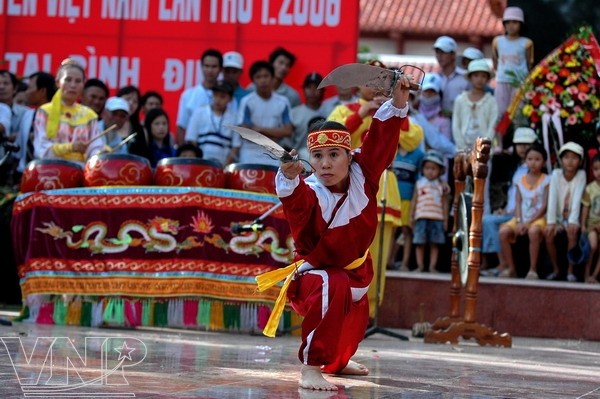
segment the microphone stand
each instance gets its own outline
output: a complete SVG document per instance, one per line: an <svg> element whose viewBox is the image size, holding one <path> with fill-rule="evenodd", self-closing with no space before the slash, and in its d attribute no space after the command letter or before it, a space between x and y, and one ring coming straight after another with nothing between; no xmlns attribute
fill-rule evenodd
<svg viewBox="0 0 600 399"><path fill-rule="evenodd" d="M364 339L374 334L378 333L403 340L408 342L409 338L405 336L380 327L379 328L378 322L381 293L381 279L383 271L383 263L384 255L383 251L384 245L385 220L387 200L387 185L388 171L387 168L384 172L383 181L383 189L381 201L381 212L379 244L379 256L377 262L376 285L376 302L374 312L373 324L365 331Z"/></svg>

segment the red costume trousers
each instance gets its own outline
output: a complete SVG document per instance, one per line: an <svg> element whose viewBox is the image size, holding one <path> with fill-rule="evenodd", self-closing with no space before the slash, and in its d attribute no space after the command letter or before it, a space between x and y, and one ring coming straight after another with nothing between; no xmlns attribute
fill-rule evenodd
<svg viewBox="0 0 600 399"><path fill-rule="evenodd" d="M299 276L292 282L288 291L288 297L294 310L304 317L302 325L302 343L298 352L299 359L303 364L314 366L321 366L324 372L334 374L340 372L347 364L356 351L364 336L368 324L369 310L367 292L355 303L352 299L351 286L347 271L343 269L329 268L323 269L311 270Z"/></svg>

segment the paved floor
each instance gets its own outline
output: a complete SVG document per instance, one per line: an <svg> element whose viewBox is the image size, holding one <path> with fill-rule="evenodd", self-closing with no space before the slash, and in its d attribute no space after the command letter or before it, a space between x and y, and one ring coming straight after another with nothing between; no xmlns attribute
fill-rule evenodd
<svg viewBox="0 0 600 399"><path fill-rule="evenodd" d="M0 398L43 397L47 399L58 397L93 398L97 397L274 399L279 398L323 399L330 398L600 398L600 342L591 342L513 338L513 348L481 347L469 340L456 345L425 344L418 337L403 341L380 334L371 335L361 345L355 359L367 365L372 372L366 377L326 377L340 388L337 393L312 392L298 389L299 365L296 356L299 338L294 336L271 338L243 334L170 330L125 330L16 324L10 327L0 327ZM407 336L409 331L393 330Z"/></svg>

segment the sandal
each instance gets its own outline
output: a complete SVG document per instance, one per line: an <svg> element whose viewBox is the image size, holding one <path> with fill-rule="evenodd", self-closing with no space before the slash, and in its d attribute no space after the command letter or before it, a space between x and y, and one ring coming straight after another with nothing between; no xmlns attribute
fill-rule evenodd
<svg viewBox="0 0 600 399"><path fill-rule="evenodd" d="M536 280L540 278L539 277L538 274L534 271L529 271L525 278L528 279Z"/></svg>
<svg viewBox="0 0 600 399"><path fill-rule="evenodd" d="M505 269L500 272L499 277L506 278L515 277L515 273L513 271L512 273L510 269Z"/></svg>
<svg viewBox="0 0 600 399"><path fill-rule="evenodd" d="M550 274L546 276L546 280L550 280L552 281L557 280L558 276L558 273L556 272L551 272Z"/></svg>

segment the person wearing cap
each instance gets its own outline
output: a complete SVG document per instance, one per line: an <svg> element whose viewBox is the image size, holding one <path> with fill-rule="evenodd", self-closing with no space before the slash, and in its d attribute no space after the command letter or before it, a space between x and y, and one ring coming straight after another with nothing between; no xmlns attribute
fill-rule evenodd
<svg viewBox="0 0 600 399"><path fill-rule="evenodd" d="M211 105L204 105L195 110L190 121L189 127L186 131L185 139L186 143L197 146L203 153L203 158L215 161L224 166L225 166L235 161L241 145L241 139L239 135L228 127L236 124L237 120L237 114L229 105L232 100L234 90L230 82L222 81L217 81L216 85L212 88L213 94L213 101Z"/></svg>
<svg viewBox="0 0 600 399"><path fill-rule="evenodd" d="M92 109L77 102L82 95L85 81L85 72L82 66L71 58L63 60L55 76L58 89L50 102L41 106L36 113L34 123L34 157L42 159L63 159L84 164L88 158L103 150L104 141L98 138L99 132L97 126L98 116Z"/></svg>
<svg viewBox="0 0 600 399"><path fill-rule="evenodd" d="M180 145L185 142L185 133L192 115L195 110L201 106L212 104L212 88L215 84L223 67L223 56L221 52L215 49L209 49L204 51L201 57L201 63L203 79L202 83L196 86L184 90L180 97L179 101L176 124L177 126L177 137L176 144Z"/></svg>
<svg viewBox="0 0 600 399"><path fill-rule="evenodd" d="M476 139L480 137L490 139L494 148L498 145L495 128L498 116L496 103L493 96L489 92L485 92L485 87L492 76L492 70L485 59L470 61L467 75L472 87L458 96L455 101L452 122L452 133L457 150L463 150L468 151L472 150ZM490 179L486 179L484 194L484 214L488 214L492 211L489 199L489 185ZM491 172L491 158L487 165Z"/></svg>
<svg viewBox="0 0 600 399"><path fill-rule="evenodd" d="M482 137L487 138L491 140L495 138L495 127L498 115L497 108L494 98L491 94L484 91L485 86L492 77L492 72L490 67L486 60L482 59L473 61L469 64L467 76L471 84L471 89L460 94L455 100L452 121L452 133L457 150L471 150L477 138Z"/></svg>
<svg viewBox="0 0 600 399"><path fill-rule="evenodd" d="M128 122L130 106L128 101L121 97L111 97L107 99L105 106L105 116L104 120L105 126L110 127L113 125L117 126L105 136L106 140L106 144L110 149L114 148L131 133ZM117 153L128 154L128 146L124 145L117 150Z"/></svg>
<svg viewBox="0 0 600 399"><path fill-rule="evenodd" d="M453 140L451 130L451 123L450 118L442 114L442 108L441 104L442 100L441 88L442 84L441 78L436 74L426 74L421 90L418 96L418 112L424 116L439 132L441 134L449 140Z"/></svg>
<svg viewBox="0 0 600 399"><path fill-rule="evenodd" d="M499 268L487 269L487 254L499 254L501 250L499 236L500 225L507 222L513 218L515 212L516 200L516 186L527 173L528 169L525 159L527 151L531 145L538 141L538 137L534 130L528 127L520 127L514 130L513 139L514 151L519 159L519 164L513 174L508 189L506 206L489 214L483 215L482 222L482 259L481 274L485 276L498 276L500 272Z"/></svg>
<svg viewBox="0 0 600 399"><path fill-rule="evenodd" d="M582 236L587 236L590 247L590 253L584 269L584 278L586 283L599 284L598 277L600 273L600 257L598 258L593 273L591 268L594 256L598 250L598 239L600 231L600 155L596 154L591 161L591 167L594 180L587 185L582 198L581 224L582 230Z"/></svg>
<svg viewBox="0 0 600 399"><path fill-rule="evenodd" d="M537 143L531 145L526 154L527 173L516 183L516 191L515 216L500 226L500 234L501 250L499 254L499 264L498 269L500 277L518 277L513 256L512 246L516 241L518 236L528 235L529 243L529 271L526 276L527 279L539 279L537 268L539 258L540 246L543 240L543 232L546 222L546 213L548 193L549 176L542 171L547 157L547 153L541 144Z"/></svg>
<svg viewBox="0 0 600 399"><path fill-rule="evenodd" d="M437 151L429 150L421 161L421 176L417 181L415 186L411 204L410 222L412 227L417 267L416 271L425 272L424 262L425 258L425 248L429 246L429 272L436 273L439 250L439 246L446 243L446 231L448 227L449 205L448 197L450 193L450 187L441 178L445 169L443 157Z"/></svg>
<svg viewBox="0 0 600 399"><path fill-rule="evenodd" d="M586 174L581 168L584 156L584 150L582 146L574 142L566 142L559 150L559 155L561 167L553 170L550 183L547 214L546 219L547 224L544 232L546 241L546 247L553 270L546 278L550 280L557 280L561 274L557 250L556 238L564 237L562 233L566 231L568 251L577 245L580 228L580 217L581 201L586 185ZM569 261L567 272L567 281L576 281L576 277L573 272L574 265Z"/></svg>
<svg viewBox="0 0 600 399"><path fill-rule="evenodd" d="M534 59L534 45L531 39L521 36L521 32L524 24L524 14L522 9L518 7L507 7L504 12L503 17L503 23L505 30L505 34L495 37L492 42L492 55L493 65L496 72L496 84L495 95L497 103L499 115L503 115L510 104L516 92L516 87L523 81L524 81L533 65Z"/></svg>
<svg viewBox="0 0 600 399"><path fill-rule="evenodd" d="M457 68L461 74L465 75L467 73L468 65L471 61L478 59L483 59L485 57L482 51L474 47L468 47L463 50L462 54L458 57L459 59Z"/></svg>
<svg viewBox="0 0 600 399"><path fill-rule="evenodd" d="M325 117L328 115L323 115L320 108L322 103L324 93L324 89L317 88L323 79L322 75L317 72L312 72L305 76L303 84L303 90L305 101L304 103L292 108L291 113L294 130L292 136L285 139L280 143L283 147L296 148L301 158L308 159L308 151L306 147L306 139L309 127L309 121L316 117Z"/></svg>
<svg viewBox="0 0 600 399"><path fill-rule="evenodd" d="M305 167L301 161L281 162L276 178L276 190L283 206L283 211L289 223L296 248L296 262L285 268L279 269L257 276L258 290L264 291L286 279L263 333L274 337L287 296L293 308L303 317L301 337L302 341L298 354L302 366L299 384L302 389L312 390L335 391L338 387L324 378L322 373L357 375L366 375L370 372L366 367L351 360L364 336L369 321L369 305L366 293L373 277L373 263L368 251L377 229L378 188L380 176L393 160L396 150L389 142L398 142L401 127L408 123L407 117L410 82L406 76L402 76L394 90L393 97L380 107L374 116L367 136L359 149L352 151L349 131L341 124L329 121L314 127L307 137L307 146L310 152L310 164L314 172L304 179L299 178Z"/></svg>
<svg viewBox="0 0 600 399"><path fill-rule="evenodd" d="M234 89L233 94L233 98L235 106L234 111L236 111L243 97L250 93L250 91L243 88L240 84L240 79L243 71L244 61L243 56L238 52L230 51L223 54L223 80L231 85Z"/></svg>
<svg viewBox="0 0 600 399"><path fill-rule="evenodd" d="M447 116L452 117L455 98L470 87L469 82L459 71L456 65L456 56L457 44L455 40L448 36L439 36L436 40L433 46L435 51L435 55L441 70L439 73L442 83L442 110Z"/></svg>

